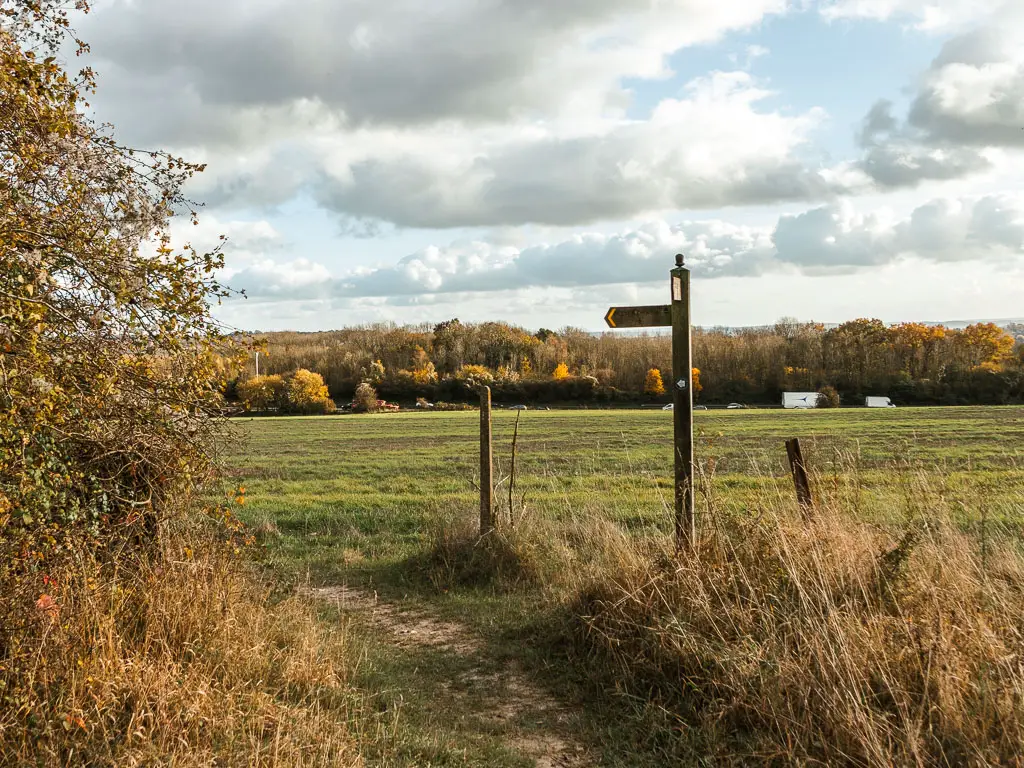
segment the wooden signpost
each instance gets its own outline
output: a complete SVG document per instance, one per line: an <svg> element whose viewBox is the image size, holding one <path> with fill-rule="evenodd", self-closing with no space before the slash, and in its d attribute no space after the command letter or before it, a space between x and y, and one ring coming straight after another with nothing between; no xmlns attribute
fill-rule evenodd
<svg viewBox="0 0 1024 768"><path fill-rule="evenodd" d="M695 539L694 488L692 365L690 309L690 271L684 267L684 257L679 253L676 257L676 267L670 271L671 289L671 303L667 305L610 308L605 317L606 324L612 328L672 327L673 374L672 379L674 431L675 481L675 527L677 547L690 549Z"/></svg>

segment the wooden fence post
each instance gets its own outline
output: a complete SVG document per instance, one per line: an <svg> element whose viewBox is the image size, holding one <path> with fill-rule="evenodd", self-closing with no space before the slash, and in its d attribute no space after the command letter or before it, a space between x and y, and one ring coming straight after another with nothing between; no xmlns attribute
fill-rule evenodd
<svg viewBox="0 0 1024 768"><path fill-rule="evenodd" d="M480 532L481 536L489 533L494 529L493 472L493 460L491 418L491 388L484 386L481 391L480 422Z"/></svg>
<svg viewBox="0 0 1024 768"><path fill-rule="evenodd" d="M799 439L795 438L786 441L787 453L798 500L805 514L809 514L813 509L813 499L810 484L800 446Z"/></svg>

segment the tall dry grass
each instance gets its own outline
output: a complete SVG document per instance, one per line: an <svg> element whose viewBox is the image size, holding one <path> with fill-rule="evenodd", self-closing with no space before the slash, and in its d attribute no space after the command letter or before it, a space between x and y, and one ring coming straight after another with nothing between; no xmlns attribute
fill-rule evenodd
<svg viewBox="0 0 1024 768"><path fill-rule="evenodd" d="M206 530L175 534L153 562L109 569L84 554L73 555L47 575L47 599L37 602L16 641L0 661L0 765L360 766L360 742L382 736L365 713L350 684L355 654L343 629L319 621L314 607L296 596L279 599L234 555L232 543L217 542Z"/></svg>
<svg viewBox="0 0 1024 768"><path fill-rule="evenodd" d="M573 650L606 686L634 704L663 737L656 740L674 759L736 764L919 765L1021 765L1024 757L1024 564L1019 541L1005 535L980 537L965 530L958 510L928 476L919 473L908 486L916 516L897 525L868 524L851 513L845 492L829 493L809 521L786 501L772 498L744 515L706 518L695 551L677 556L664 542L636 541L597 531L583 547L603 549L603 567L587 569L565 593Z"/></svg>

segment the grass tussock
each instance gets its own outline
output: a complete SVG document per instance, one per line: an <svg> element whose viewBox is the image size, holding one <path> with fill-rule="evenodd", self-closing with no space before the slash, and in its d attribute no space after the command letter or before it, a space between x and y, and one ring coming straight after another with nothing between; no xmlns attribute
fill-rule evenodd
<svg viewBox="0 0 1024 768"><path fill-rule="evenodd" d="M612 522L596 515L579 515L563 521L526 517L513 526L505 519L499 519L497 527L486 536L480 537L478 521L467 518L448 518L435 524L432 529L430 542L423 553L412 556L406 563L409 570L441 591L462 587L488 587L502 591L530 588L558 594L578 584L580 578L593 573L625 552L632 552L629 535Z"/></svg>
<svg viewBox="0 0 1024 768"><path fill-rule="evenodd" d="M0 657L0 764L35 765L331 766L361 764L359 745L370 719L359 720L360 703L349 684L354 654L343 629L319 622L314 608L296 596L273 601L270 587L255 579L226 544L213 542L207 532L177 536L152 563L110 571L84 555L69 558L46 576L47 594L36 602L31 615Z"/></svg>
<svg viewBox="0 0 1024 768"><path fill-rule="evenodd" d="M545 584L552 577L551 566L557 558L552 545L541 536L502 526L485 536L480 537L478 522L456 517L434 526L429 545L423 553L415 555L408 560L407 567L413 574L426 580L441 592L458 587L492 587L502 591Z"/></svg>
<svg viewBox="0 0 1024 768"><path fill-rule="evenodd" d="M888 531L853 520L850 514L826 504L809 523L788 510L772 509L707 530L690 556L624 549L580 582L570 601L573 647L618 690L638 704L663 738L661 746L684 758L708 757L712 762L865 765L1018 765L1024 736L1024 560L1011 543L982 545L945 519Z"/></svg>

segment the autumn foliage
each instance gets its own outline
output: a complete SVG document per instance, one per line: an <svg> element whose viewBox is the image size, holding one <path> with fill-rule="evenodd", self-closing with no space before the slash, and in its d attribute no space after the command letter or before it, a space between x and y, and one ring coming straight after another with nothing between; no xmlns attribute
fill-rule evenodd
<svg viewBox="0 0 1024 768"><path fill-rule="evenodd" d="M335 410L335 405L329 396L328 390L321 375L301 368L286 380L286 397L287 407L289 411L302 414L330 413Z"/></svg>
<svg viewBox="0 0 1024 768"><path fill-rule="evenodd" d="M247 411L266 411L272 408L282 408L287 404L285 379L279 375L254 377L238 383L236 389L238 399Z"/></svg>
<svg viewBox="0 0 1024 768"><path fill-rule="evenodd" d="M644 393L656 397L665 394L665 389L660 371L655 368L651 368L648 372L645 380Z"/></svg>
<svg viewBox="0 0 1024 768"><path fill-rule="evenodd" d="M311 334L277 333L264 335L272 372L286 375L301 367L320 372L334 398L347 398L371 371L374 385L386 398L411 403L419 396L432 401L474 401L479 383L491 384L496 399L518 402L637 401L645 396L648 371L656 367L665 377L672 367L670 336L595 334L571 328L555 332L544 328L535 333L504 323L465 324L453 319L430 327L372 326ZM693 330L693 393L705 404L734 402L777 404L783 391L816 391L828 385L835 388L845 403L862 402L865 395L889 395L897 404L1007 403L1024 401L1024 344L1015 341L1014 333L1024 340L1024 327L1011 332L988 323L957 329L913 323L888 326L879 320L857 319L829 329L820 324L783 320L767 328Z"/></svg>
<svg viewBox="0 0 1024 768"><path fill-rule="evenodd" d="M55 638L82 605L83 596L68 591L71 573L109 573L115 557L119 574L158 557L168 525L209 474L224 385L233 372L228 348L208 308L226 293L215 277L223 262L219 252L202 253L188 246L176 248L168 234L173 212L189 223L183 184L202 168L161 152L130 150L86 118L85 98L94 88L90 70L71 75L57 63L57 51L69 34L64 2L0 0L0 762L6 763L9 733L25 744L47 744L56 717L69 714L68 728L83 728L76 713L47 711L75 670L71 667L53 675L39 667L61 653L40 638ZM82 655L99 639L88 635L77 638ZM70 751L56 762L83 760Z"/></svg>

